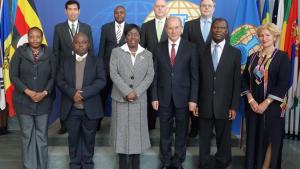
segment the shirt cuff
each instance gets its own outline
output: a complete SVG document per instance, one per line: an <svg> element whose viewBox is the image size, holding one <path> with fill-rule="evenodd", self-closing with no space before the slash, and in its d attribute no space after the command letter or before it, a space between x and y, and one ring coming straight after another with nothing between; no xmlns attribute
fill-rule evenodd
<svg viewBox="0 0 300 169"><path fill-rule="evenodd" d="M270 94L269 93L268 98L274 99L272 100L276 100L280 102L283 102L283 99L274 95Z"/></svg>
<svg viewBox="0 0 300 169"><path fill-rule="evenodd" d="M251 90L245 90L247 91L243 91L241 94L241 96L243 96L251 92L249 91Z"/></svg>

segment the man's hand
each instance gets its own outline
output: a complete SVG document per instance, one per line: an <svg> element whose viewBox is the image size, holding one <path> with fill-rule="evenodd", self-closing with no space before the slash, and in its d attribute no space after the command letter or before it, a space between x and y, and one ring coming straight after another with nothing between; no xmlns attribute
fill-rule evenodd
<svg viewBox="0 0 300 169"><path fill-rule="evenodd" d="M158 111L159 105L159 101L152 101L152 106L154 110Z"/></svg>
<svg viewBox="0 0 300 169"><path fill-rule="evenodd" d="M196 107L195 111L192 112L194 116L199 117L199 109L200 108Z"/></svg>
<svg viewBox="0 0 300 169"><path fill-rule="evenodd" d="M73 101L76 103L81 103L83 99L82 95L81 94L82 91L81 90L77 90L75 93L75 95L73 97Z"/></svg>
<svg viewBox="0 0 300 169"><path fill-rule="evenodd" d="M27 89L24 90L24 92L27 96L31 98L32 101L37 102L35 99L37 92L34 91L27 88Z"/></svg>
<svg viewBox="0 0 300 169"><path fill-rule="evenodd" d="M197 104L193 102L188 102L189 110L189 111L194 112L196 110Z"/></svg>

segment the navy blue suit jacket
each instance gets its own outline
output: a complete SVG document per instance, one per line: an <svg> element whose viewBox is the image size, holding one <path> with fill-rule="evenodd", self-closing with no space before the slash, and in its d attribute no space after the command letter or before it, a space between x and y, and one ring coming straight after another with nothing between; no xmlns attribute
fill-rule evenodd
<svg viewBox="0 0 300 169"><path fill-rule="evenodd" d="M175 59L175 66L171 66L169 53L168 48L168 40L159 43L153 54L154 60L154 66L155 74L153 82L151 87L151 91L152 101L159 101L159 105L166 107L171 103L171 99L173 99L175 107L180 108L187 107L189 101L197 103L198 96L199 70L199 64L195 45L182 38L181 39Z"/></svg>
<svg viewBox="0 0 300 169"><path fill-rule="evenodd" d="M89 54L86 59L83 81L82 90L82 95L84 99L83 103L86 114L89 119L97 119L103 117L103 111L100 93L101 89L105 86L106 81L106 77L103 64L102 59L99 59L94 56ZM67 118L70 111L74 103L73 98L75 94L76 90L75 85L75 56L70 57L64 57L60 66L59 71L56 78L58 86L62 92L61 111L61 119L64 120Z"/></svg>

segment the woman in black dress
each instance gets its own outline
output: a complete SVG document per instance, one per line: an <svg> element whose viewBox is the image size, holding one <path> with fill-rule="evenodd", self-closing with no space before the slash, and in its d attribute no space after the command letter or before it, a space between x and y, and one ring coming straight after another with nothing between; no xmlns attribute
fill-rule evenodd
<svg viewBox="0 0 300 169"><path fill-rule="evenodd" d="M290 62L286 53L275 48L275 44L279 38L280 33L277 27L271 23L263 25L257 29L257 34L259 38L262 50L251 55L248 59L246 67L243 73L242 84L242 95L246 95L246 100L249 102L246 105L247 141L246 146L246 152L245 169L276 169L280 168L281 150L281 141L283 137L284 123L284 112L283 110L289 85Z"/></svg>

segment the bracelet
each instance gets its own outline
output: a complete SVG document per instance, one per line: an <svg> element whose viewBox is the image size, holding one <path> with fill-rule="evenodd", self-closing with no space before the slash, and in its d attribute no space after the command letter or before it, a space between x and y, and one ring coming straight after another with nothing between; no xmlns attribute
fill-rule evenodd
<svg viewBox="0 0 300 169"><path fill-rule="evenodd" d="M251 98L248 102L250 104L253 100L254 102L254 98Z"/></svg>
<svg viewBox="0 0 300 169"><path fill-rule="evenodd" d="M272 102L268 99L266 99L267 103L270 104Z"/></svg>

